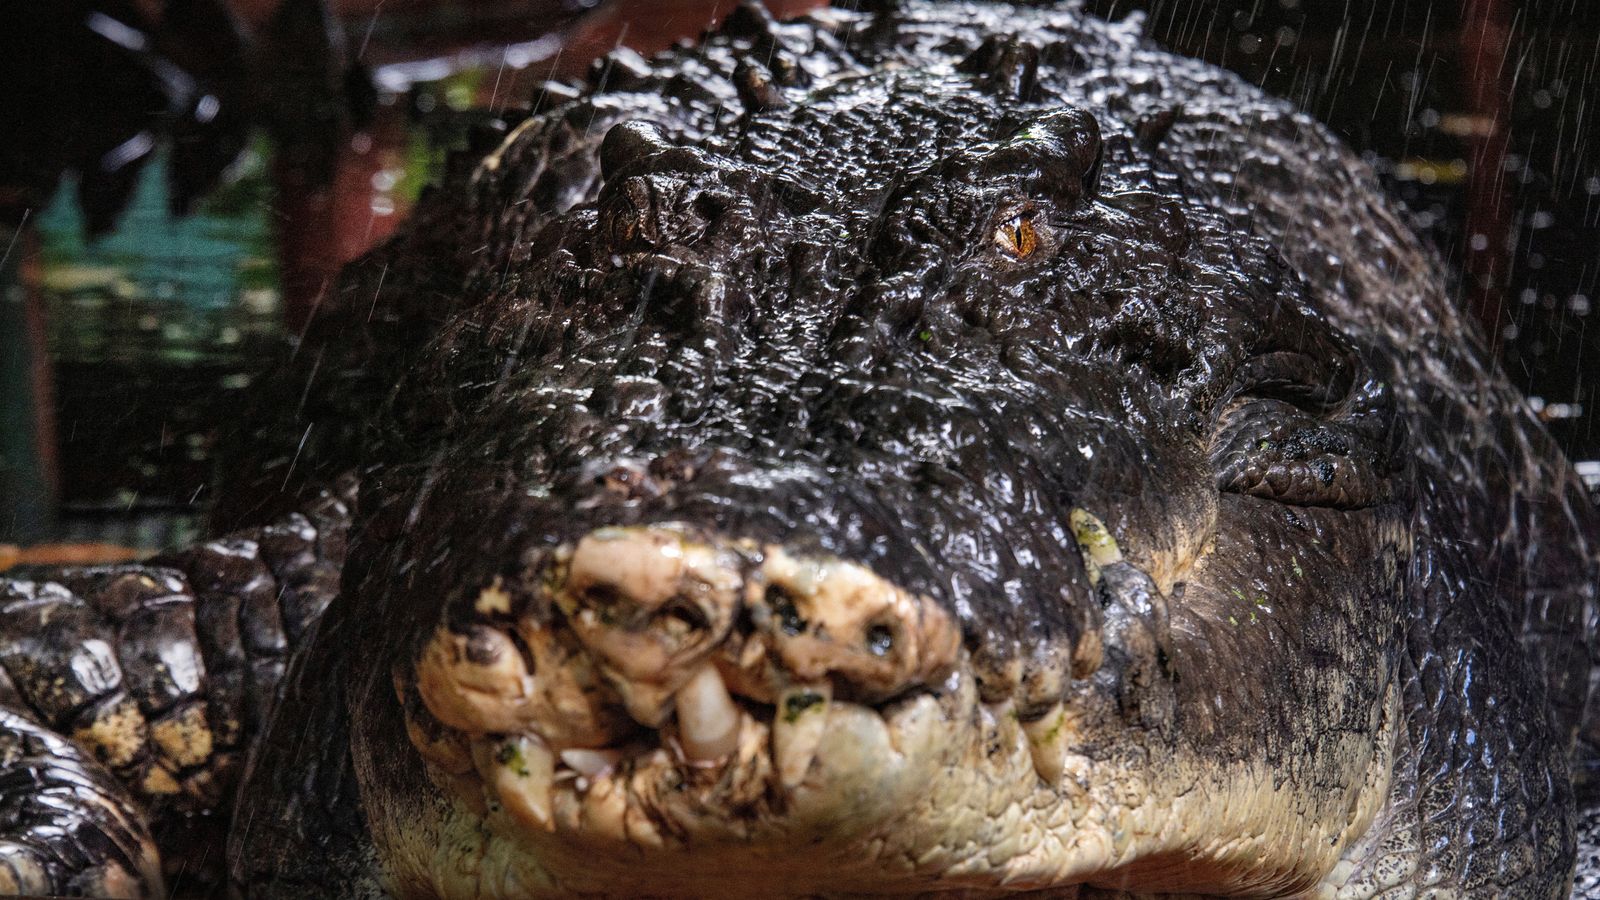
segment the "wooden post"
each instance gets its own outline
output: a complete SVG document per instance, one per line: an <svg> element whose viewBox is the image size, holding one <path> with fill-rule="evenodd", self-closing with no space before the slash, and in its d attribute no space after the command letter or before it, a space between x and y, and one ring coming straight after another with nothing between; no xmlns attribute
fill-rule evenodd
<svg viewBox="0 0 1600 900"><path fill-rule="evenodd" d="M1510 102L1508 57L1512 35L1505 0L1465 0L1459 46L1465 96L1473 116L1486 127L1468 138L1470 156L1463 240L1463 283L1468 310L1480 321L1491 353L1498 358L1503 329L1508 315L1505 302L1511 255L1506 243L1510 230L1511 200L1505 187L1504 165L1509 139Z"/></svg>
<svg viewBox="0 0 1600 900"><path fill-rule="evenodd" d="M301 175L279 161L274 168L277 241L282 278L285 327L300 334L325 300L342 266L390 235L408 210L399 207L389 195L375 186L375 176L402 157L406 139L404 116L399 105L380 106L372 130L348 138L341 149L333 182L325 186L308 185Z"/></svg>
<svg viewBox="0 0 1600 900"><path fill-rule="evenodd" d="M36 242L25 218L19 226L0 226L0 538L30 541L46 536L54 520L58 484L51 371L44 338L44 317L32 262L37 252Z"/></svg>

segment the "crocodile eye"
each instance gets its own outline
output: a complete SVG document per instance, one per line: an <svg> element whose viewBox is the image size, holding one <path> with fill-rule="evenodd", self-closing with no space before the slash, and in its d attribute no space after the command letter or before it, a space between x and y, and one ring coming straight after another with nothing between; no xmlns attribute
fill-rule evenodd
<svg viewBox="0 0 1600 900"><path fill-rule="evenodd" d="M994 233L994 242L1003 250L1018 259L1028 258L1038 246L1038 236L1033 225L1031 214L1020 214L1011 217L1000 224Z"/></svg>

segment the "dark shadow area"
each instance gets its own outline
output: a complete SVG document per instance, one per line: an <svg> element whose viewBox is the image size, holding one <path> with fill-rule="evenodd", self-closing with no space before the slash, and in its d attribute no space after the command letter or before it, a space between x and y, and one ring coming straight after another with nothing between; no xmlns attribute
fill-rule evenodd
<svg viewBox="0 0 1600 900"><path fill-rule="evenodd" d="M558 39L529 26L511 50L484 51L485 34L506 33L496 20L450 22L446 4L404 3L346 14L342 27L351 58L369 65L377 87L366 130L341 139L331 182L309 189L285 168L269 131L257 132L223 183L183 217L169 210L173 143L156 143L113 230L93 239L70 175L48 203L36 203L9 259L3 340L6 510L0 517L0 542L105 541L148 550L195 535L211 495L212 446L237 415L259 367L314 309L340 265L392 230L451 148L496 109L527 107L545 73L575 75L620 40L648 52L703 27L732 4L676 0L669 3L612 3ZM1145 33L1165 47L1222 65L1323 120L1366 155L1416 227L1448 261L1453 293L1484 327L1507 370L1593 485L1600 485L1600 344L1587 330L1600 296L1600 150L1592 138L1600 87L1600 7L1577 0L1442 0L1432 3L1287 0L1088 1L1089 9L1112 19L1142 14ZM466 48L479 64L452 67L438 60ZM574 14L586 3L551 4ZM49 365L32 364L44 346Z"/></svg>
<svg viewBox="0 0 1600 900"><path fill-rule="evenodd" d="M1158 2L1091 0L1087 8L1110 18L1145 14L1145 33L1167 48L1224 66L1327 123L1369 159L1418 232L1432 243L1451 267L1453 293L1499 346L1501 362L1574 461L1600 458L1600 339L1587 333L1600 295L1600 145L1596 140L1595 105L1600 102L1600 6L1580 0L1439 0L1429 3L1377 0L1326 3L1309 0L1237 0ZM1600 484L1600 462L1581 466L1592 488Z"/></svg>

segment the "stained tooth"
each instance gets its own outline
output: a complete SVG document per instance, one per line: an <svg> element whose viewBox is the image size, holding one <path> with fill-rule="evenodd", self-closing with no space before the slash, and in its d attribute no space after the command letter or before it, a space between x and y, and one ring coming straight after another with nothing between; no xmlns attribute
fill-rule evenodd
<svg viewBox="0 0 1600 900"><path fill-rule="evenodd" d="M1092 585L1098 583L1101 569L1122 560L1122 554L1116 541L1099 518L1079 507L1070 512L1069 520L1084 560L1087 574Z"/></svg>
<svg viewBox="0 0 1600 900"><path fill-rule="evenodd" d="M538 737L516 736L493 742L474 742L474 758L485 784L491 788L507 812L526 825L546 830L553 829L552 781L554 774L555 755Z"/></svg>
<svg viewBox="0 0 1600 900"><path fill-rule="evenodd" d="M831 682L823 682L788 687L778 698L772 732L773 752L780 781L786 789L792 789L801 783L814 757L823 733L832 692Z"/></svg>
<svg viewBox="0 0 1600 900"><path fill-rule="evenodd" d="M560 752L560 758L566 765L580 774L589 778L596 778L612 770L623 756L617 750L566 749Z"/></svg>
<svg viewBox="0 0 1600 900"><path fill-rule="evenodd" d="M675 695L681 743L686 754L691 760L702 762L718 761L730 754L737 746L740 715L715 667L707 664L699 670Z"/></svg>
<svg viewBox="0 0 1600 900"><path fill-rule="evenodd" d="M1048 786L1055 787L1060 783L1064 767L1069 730L1063 705L1057 702L1039 719L1021 723L1027 739L1034 766L1039 778Z"/></svg>

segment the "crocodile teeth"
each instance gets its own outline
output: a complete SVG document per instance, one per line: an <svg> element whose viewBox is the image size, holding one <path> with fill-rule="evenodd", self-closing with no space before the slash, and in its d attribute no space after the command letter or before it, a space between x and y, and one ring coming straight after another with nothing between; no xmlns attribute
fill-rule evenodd
<svg viewBox="0 0 1600 900"><path fill-rule="evenodd" d="M709 664L704 666L677 691L675 700L682 746L689 759L698 762L714 762L723 759L736 749L738 741L740 714L715 667Z"/></svg>
<svg viewBox="0 0 1600 900"><path fill-rule="evenodd" d="M553 830L552 785L556 756L543 741L531 736L515 736L500 741L474 743L474 758L485 784L491 788L506 811L522 823L540 829Z"/></svg>
<svg viewBox="0 0 1600 900"><path fill-rule="evenodd" d="M1063 705L1057 702L1040 718L1022 723L1022 729L1027 738L1034 767L1039 778L1050 787L1059 785L1064 768L1069 730Z"/></svg>
<svg viewBox="0 0 1600 900"><path fill-rule="evenodd" d="M589 778L596 778L612 770L622 758L622 752L614 750L568 749L560 752L560 760L579 774Z"/></svg>
<svg viewBox="0 0 1600 900"><path fill-rule="evenodd" d="M1069 520L1085 564L1086 572L1092 585L1098 585L1102 568L1122 560L1122 554L1116 541L1099 518L1079 507L1070 512Z"/></svg>
<svg viewBox="0 0 1600 900"><path fill-rule="evenodd" d="M781 784L787 789L792 789L801 783L814 757L823 733L832 692L831 682L822 681L812 684L792 686L784 691L778 698L772 733L773 753Z"/></svg>

